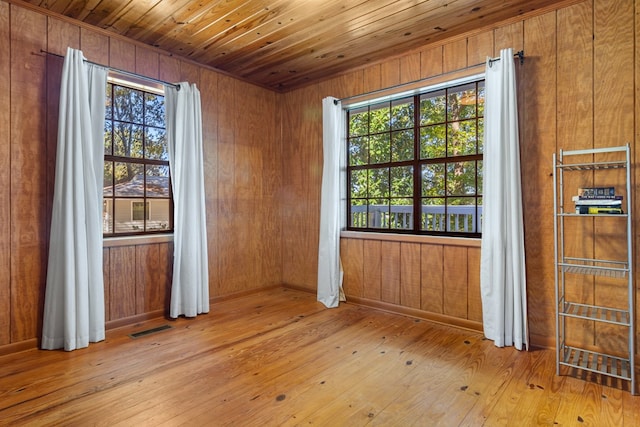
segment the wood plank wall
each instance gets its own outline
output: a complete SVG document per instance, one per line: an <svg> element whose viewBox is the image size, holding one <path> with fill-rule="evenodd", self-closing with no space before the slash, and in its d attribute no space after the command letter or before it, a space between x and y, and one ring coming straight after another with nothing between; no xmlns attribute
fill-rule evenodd
<svg viewBox="0 0 640 427"><path fill-rule="evenodd" d="M181 59L62 17L42 14L30 8L0 1L0 202L0 353L36 346L40 333L48 254L49 229L55 171L59 85L63 60L56 56L43 54L41 50L64 56L67 46L81 49L89 60L166 81L188 81L198 85L202 98L206 196L211 298L222 298L281 283L280 215L279 200L281 187L279 121L277 106L278 94ZM172 267L172 242L104 246L104 267L107 322L116 325L141 317L161 314L167 309Z"/></svg>
<svg viewBox="0 0 640 427"><path fill-rule="evenodd" d="M640 65L633 59L640 33L637 17L640 0L587 0L545 14L513 20L502 25L379 63L285 94L283 105L283 127L284 191L286 195L283 205L284 283L315 289L317 264L313 249L317 243L321 156L321 99L326 96L349 97L466 68L482 62L487 55L496 56L502 48L524 49L526 57L524 66L518 66L522 170L523 183L530 333L533 345L552 346L555 340L554 301L552 153L565 149L615 146L630 142L636 161L640 160L635 145L639 126L636 117L640 102L640 89L633 83L640 78ZM350 237L340 239L347 298L428 317L441 317L473 327L481 321L479 289L479 249L432 243L413 243ZM591 344L598 344L593 326L580 331L571 338ZM606 301L606 293L597 295L592 287L582 296L590 301ZM587 251L594 249L587 236L584 242ZM636 212L639 207L638 194L634 192ZM635 228L640 227L639 216L635 214ZM637 183L639 169L634 167L634 179ZM606 331L615 335L621 331Z"/></svg>

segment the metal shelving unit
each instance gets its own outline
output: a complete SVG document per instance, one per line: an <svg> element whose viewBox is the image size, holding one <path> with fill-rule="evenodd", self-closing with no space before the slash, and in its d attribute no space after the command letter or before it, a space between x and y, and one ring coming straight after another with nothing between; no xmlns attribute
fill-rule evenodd
<svg viewBox="0 0 640 427"><path fill-rule="evenodd" d="M556 313L556 373L560 375L562 366L600 374L629 382L631 393L636 394L634 359L635 339L634 300L631 204L630 165L630 150L628 144L624 146L594 149L563 151L553 155L554 196L555 278ZM598 182L598 170L625 169L625 181L624 214L581 214L565 211L565 203L564 174L572 171L594 171L595 182ZM568 242L577 236L565 235L565 223L570 217L573 222L588 218L599 218L593 221L623 221L626 228L626 256L622 259L602 259L582 258L570 256ZM599 278L610 278L620 280L621 284L626 283L627 302L618 307L607 307L572 301L567 297L567 275L581 275L587 277L592 277L597 288ZM628 344L625 354L607 353L606 349L582 348L567 342L568 323L567 319L613 325L626 331ZM588 156L595 160L590 162L572 161L576 159L583 159ZM599 157L606 157L606 161L594 161ZM593 235L596 246L599 236Z"/></svg>

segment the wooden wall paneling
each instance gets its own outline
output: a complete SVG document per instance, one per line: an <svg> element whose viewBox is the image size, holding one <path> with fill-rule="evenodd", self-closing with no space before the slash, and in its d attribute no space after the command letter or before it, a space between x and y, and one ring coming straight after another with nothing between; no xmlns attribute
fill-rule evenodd
<svg viewBox="0 0 640 427"><path fill-rule="evenodd" d="M400 83L407 83L415 81L420 80L421 68L421 55L419 51L415 53L410 54L400 57Z"/></svg>
<svg viewBox="0 0 640 427"><path fill-rule="evenodd" d="M268 254L268 256L258 256L262 263L262 286L282 284L282 247L281 242L282 228L280 194L282 186L282 141L280 137L279 130L278 100L278 95L260 88L258 95L263 114L256 118L258 126L262 126L262 131L256 133L256 141L260 148L263 169L260 172L260 186L261 192L258 196L261 202L260 216L261 220L260 224L264 238L260 240L260 254Z"/></svg>
<svg viewBox="0 0 640 427"><path fill-rule="evenodd" d="M180 81L185 81L190 83L195 84L199 87L200 79L200 69L202 68L190 62L186 61L180 61Z"/></svg>
<svg viewBox="0 0 640 427"><path fill-rule="evenodd" d="M467 39L467 58L469 66L486 63L486 57L494 57L494 35L493 31L486 31L472 36Z"/></svg>
<svg viewBox="0 0 640 427"><path fill-rule="evenodd" d="M594 79L598 84L594 92L594 136L594 145L597 147L622 145L633 140L635 116L634 111L634 78L632 53L634 49L634 5L632 0L616 2L594 0ZM624 260L626 256L623 221L604 221L598 220L595 224L596 239L595 258ZM597 305L618 307L624 304L626 297L626 281L608 279L598 280L595 292L595 301ZM624 329L596 323L596 345L601 344L614 349L624 349L627 343ZM616 186L616 192L622 191L624 180L624 170L612 170L597 175L600 184Z"/></svg>
<svg viewBox="0 0 640 427"><path fill-rule="evenodd" d="M468 303L468 298L467 291L468 287L467 278L467 248L460 246L445 246L443 256L444 261L443 280L444 287L443 288L444 295L443 299L444 305L443 310L444 314L456 317L463 319L467 319L468 315L467 309Z"/></svg>
<svg viewBox="0 0 640 427"><path fill-rule="evenodd" d="M11 82L10 95L11 103L10 122L11 136L10 165L10 199L5 200L11 204L10 224L11 231L11 342L17 342L36 337L39 333L46 277L47 243L46 184L47 180L46 143L46 57L39 52L46 49L47 21L46 16L12 5L10 14L11 42Z"/></svg>
<svg viewBox="0 0 640 427"><path fill-rule="evenodd" d="M363 297L370 300L381 301L382 297L381 290L382 292L382 250L381 241L377 240L373 240L365 239L363 243Z"/></svg>
<svg viewBox="0 0 640 427"><path fill-rule="evenodd" d="M340 99L364 93L363 92L363 80L362 78L363 74L361 70L351 72L342 74L334 78L325 81L319 84L319 93L322 99L328 96L331 96Z"/></svg>
<svg viewBox="0 0 640 427"><path fill-rule="evenodd" d="M349 296L363 297L364 289L364 240L347 238L340 241L340 251L344 273L343 286L345 294Z"/></svg>
<svg viewBox="0 0 640 427"><path fill-rule="evenodd" d="M524 21L518 21L495 29L494 36L495 49L494 54L499 55L501 49L512 48L514 52L524 49ZM525 56L530 56L535 57L529 54L528 44L525 52Z"/></svg>
<svg viewBox="0 0 640 427"><path fill-rule="evenodd" d="M362 92L365 93L377 90L382 89L382 73L380 64L375 64L362 70L363 90Z"/></svg>
<svg viewBox="0 0 640 427"><path fill-rule="evenodd" d="M393 304L400 304L400 271L401 266L400 251L400 242L395 242L383 241L381 244L381 266L382 270L381 277L381 300Z"/></svg>
<svg viewBox="0 0 640 427"><path fill-rule="evenodd" d="M381 63L381 83L383 88L391 87L397 85L401 83L400 68L400 63L399 59L395 58Z"/></svg>
<svg viewBox="0 0 640 427"><path fill-rule="evenodd" d="M219 245L217 262L219 271L218 296L231 292L230 283L235 253L233 249L235 244L234 216L236 211L234 171L235 157L235 94L233 88L234 80L229 77L220 75L218 81L218 92L216 96L218 100L218 157L217 182L218 204L217 208Z"/></svg>
<svg viewBox="0 0 640 427"><path fill-rule="evenodd" d="M113 68L135 73L136 69L136 46L132 43L127 42L118 38L112 37L109 40L110 47L109 48L109 64L102 64L107 65Z"/></svg>
<svg viewBox="0 0 640 427"><path fill-rule="evenodd" d="M236 94L241 93L245 95L236 98L237 114L242 114L242 118L236 121L236 140L234 146L234 168L235 196L237 200L237 210L235 214L235 231L238 235L237 247L240 251L238 261L242 259L244 266L236 265L236 269L242 274L236 274L237 284L236 292L249 288L261 287L263 279L261 258L268 252L260 252L263 245L270 245L263 240L270 238L264 235L263 224L265 219L261 214L263 202L261 198L262 192L262 180L260 175L264 169L262 153L265 148L262 144L262 135L268 137L267 129L272 123L266 119L261 125L261 120L265 117L262 113L270 108L260 102L257 92L261 90L238 81L234 90ZM261 239L254 238L263 235Z"/></svg>
<svg viewBox="0 0 640 427"><path fill-rule="evenodd" d="M436 46L421 51L421 69L420 73L422 78L427 78L442 74L444 69L443 60L443 46Z"/></svg>
<svg viewBox="0 0 640 427"><path fill-rule="evenodd" d="M81 41L80 47L85 57L89 60L96 63L104 65L109 65L109 38L103 34L88 29L84 27L80 27Z"/></svg>
<svg viewBox="0 0 640 427"><path fill-rule="evenodd" d="M110 261L110 296L109 307L110 311L109 316L109 320L117 320L132 316L136 314L136 299L137 295L136 286L136 246L110 247L109 263Z"/></svg>
<svg viewBox="0 0 640 427"><path fill-rule="evenodd" d="M557 11L557 27L556 32L558 60L557 65L557 149L569 150L593 148L593 17L592 2L584 2ZM586 218L565 219L565 235L571 237L566 240L567 255L577 257L593 259L594 255L593 239L594 223ZM578 275L566 275L566 293L571 300L588 304L594 304L594 278ZM583 345L590 345L593 341L593 323L567 318L567 341ZM571 172L564 174L565 201L577 194L577 188L593 185L593 172ZM593 156L585 156L581 161L591 161ZM570 209L572 205L568 204L566 209Z"/></svg>
<svg viewBox="0 0 640 427"><path fill-rule="evenodd" d="M467 293L468 297L468 309L468 319L479 322L483 322L482 307L482 303L480 283L481 248L477 247L468 247L467 252L467 262L468 266L467 271L467 283L468 289Z"/></svg>
<svg viewBox="0 0 640 427"><path fill-rule="evenodd" d="M167 311L170 306L170 303L173 273L174 245L172 241L165 244L159 244L159 260L160 278L164 285L164 289L162 292L165 298L163 306Z"/></svg>
<svg viewBox="0 0 640 427"><path fill-rule="evenodd" d="M155 79L159 79L159 54L153 50L138 46L135 46L135 72L140 75Z"/></svg>
<svg viewBox="0 0 640 427"><path fill-rule="evenodd" d="M199 89L201 93L202 115L204 177L205 187L205 198L207 217L207 244L209 263L209 286L210 296L216 295L216 288L219 276L217 260L218 256L218 234L217 230L218 224L217 206L218 196L217 178L218 166L218 140L217 136L218 120L218 73L203 68L201 72Z"/></svg>
<svg viewBox="0 0 640 427"><path fill-rule="evenodd" d="M10 142L12 133L10 115L11 108L10 99L10 72L11 68L10 53L10 35L9 4L5 2L0 2L0 200L5 201L0 204L0 346L11 343L10 335L11 303L11 278L10 274L11 256L11 247L10 184L10 165L11 151Z"/></svg>
<svg viewBox="0 0 640 427"><path fill-rule="evenodd" d="M404 307L410 307L419 309L421 305L421 244L417 243L401 243L400 248L400 304Z"/></svg>
<svg viewBox="0 0 640 427"><path fill-rule="evenodd" d="M467 57L467 38L461 38L463 39L448 43L443 46L443 72L449 72L462 69L468 66Z"/></svg>
<svg viewBox="0 0 640 427"><path fill-rule="evenodd" d="M427 244L422 244L421 249L421 309L430 312L444 314L444 250L443 245Z"/></svg>
<svg viewBox="0 0 640 427"><path fill-rule="evenodd" d="M159 63L159 79L168 82L178 82L180 79L180 63L181 61L171 56L161 54L158 59Z"/></svg>
<svg viewBox="0 0 640 427"><path fill-rule="evenodd" d="M315 289L317 273L317 252L319 221L319 195L321 184L322 127L321 96L319 85L315 85L289 94L284 103L283 115L285 124L282 128L283 184L283 233L282 237L283 275L283 282Z"/></svg>
<svg viewBox="0 0 640 427"><path fill-rule="evenodd" d="M136 272L135 282L136 286L136 314L141 314L164 309L165 307L167 284L167 258L162 256L161 249L162 246L167 247L166 243L154 244L139 245L135 246Z"/></svg>
<svg viewBox="0 0 640 427"><path fill-rule="evenodd" d="M516 67L524 72L520 74L523 80L520 91L523 96L519 98L519 108L524 109L524 121L520 125L520 150L522 181L524 216L526 265L528 285L529 325L533 343L535 344L535 335L549 337L555 334L554 273L553 244L553 217L541 213L553 211L552 166L552 154L556 148L556 68L557 64L555 38L547 36L556 31L556 16L554 12L528 19L524 24L525 50L526 57L523 66L516 62ZM509 44L516 44L515 40Z"/></svg>
<svg viewBox="0 0 640 427"><path fill-rule="evenodd" d="M105 317L105 321L111 321L111 295L110 291L111 287L111 278L110 271L111 273L110 262L110 248L103 248L103 283L104 289Z"/></svg>

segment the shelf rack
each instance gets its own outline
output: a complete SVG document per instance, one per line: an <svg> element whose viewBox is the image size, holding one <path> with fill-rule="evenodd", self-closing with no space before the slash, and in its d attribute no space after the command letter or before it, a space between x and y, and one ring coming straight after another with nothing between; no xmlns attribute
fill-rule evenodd
<svg viewBox="0 0 640 427"><path fill-rule="evenodd" d="M556 317L556 372L559 376L561 365L628 381L632 394L636 394L634 359L635 353L634 289L632 265L632 229L630 173L630 149L628 144L623 146L593 149L560 151L559 155L553 154L554 200L554 237ZM565 211L565 203L564 174L572 171L593 171L596 183L598 171L625 168L625 208L623 214L581 214ZM567 256L567 241L577 237L565 235L565 221L571 217L572 221L589 218L598 218L597 221L623 221L625 225L626 255L623 259L598 259ZM625 282L627 298L623 307L608 307L572 301L567 298L567 284L566 275L582 275L592 277L597 288L599 278L611 278ZM626 331L627 347L625 354L613 354L602 348L585 348L567 343L568 318L610 325L622 328ZM606 161L571 161L575 159L584 159L586 155L596 159L605 155ZM600 236L594 235L593 238L596 243ZM609 157L619 157L612 161Z"/></svg>

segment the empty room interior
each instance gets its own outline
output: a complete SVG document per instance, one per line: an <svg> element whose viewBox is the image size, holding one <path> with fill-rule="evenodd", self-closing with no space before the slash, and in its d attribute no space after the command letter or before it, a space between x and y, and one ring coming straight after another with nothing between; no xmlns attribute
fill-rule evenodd
<svg viewBox="0 0 640 427"><path fill-rule="evenodd" d="M640 0L221 0L215 1L1 0L0 17L0 425L301 425L356 426L639 425L637 315L638 178L635 143L640 127Z"/></svg>

